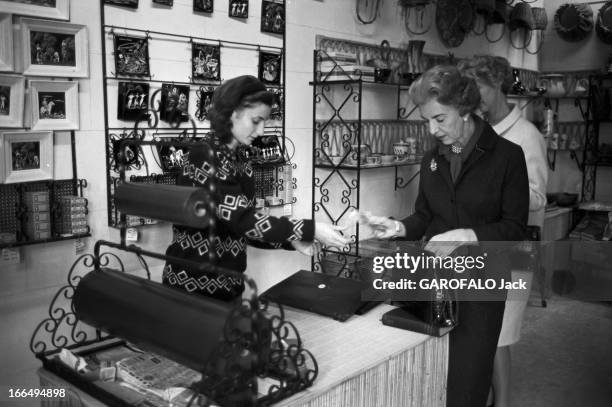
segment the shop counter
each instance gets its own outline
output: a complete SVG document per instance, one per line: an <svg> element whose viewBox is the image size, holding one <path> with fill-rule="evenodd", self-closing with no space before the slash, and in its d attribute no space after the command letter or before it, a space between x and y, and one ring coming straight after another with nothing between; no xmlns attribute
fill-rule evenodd
<svg viewBox="0 0 612 407"><path fill-rule="evenodd" d="M382 325L381 315L393 308L389 305L381 304L362 316L354 316L342 323L329 318L306 312L285 307L285 318L296 326L304 345L317 359L319 374L311 387L280 402L274 406L305 406L314 407L353 406L444 407L446 402L446 385L448 350L448 336L438 338ZM41 368L39 372L41 386L68 388L69 398L62 402L50 400L42 403L44 407L58 406L65 407L80 406L95 407L104 406L101 402L75 388L53 373Z"/></svg>

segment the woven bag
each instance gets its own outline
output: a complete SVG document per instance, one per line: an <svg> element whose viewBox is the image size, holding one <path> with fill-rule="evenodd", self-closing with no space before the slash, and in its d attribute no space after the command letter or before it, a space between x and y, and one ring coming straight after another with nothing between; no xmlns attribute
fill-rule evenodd
<svg viewBox="0 0 612 407"><path fill-rule="evenodd" d="M515 5L510 13L508 24L510 30L512 31L519 28L524 28L530 30L535 30L535 23L531 7L528 3L520 2Z"/></svg>
<svg viewBox="0 0 612 407"><path fill-rule="evenodd" d="M548 23L548 20L545 8L541 7L532 7L531 9L532 11L534 23L534 29L536 30L540 30L544 31L547 27Z"/></svg>
<svg viewBox="0 0 612 407"><path fill-rule="evenodd" d="M559 7L555 13L554 18L554 26L559 37L568 42L576 42L585 39L593 29L593 12L591 6L585 3L579 4L564 4Z"/></svg>
<svg viewBox="0 0 612 407"><path fill-rule="evenodd" d="M599 39L603 42L607 44L612 44L612 1L607 1L599 10L596 23L596 32Z"/></svg>

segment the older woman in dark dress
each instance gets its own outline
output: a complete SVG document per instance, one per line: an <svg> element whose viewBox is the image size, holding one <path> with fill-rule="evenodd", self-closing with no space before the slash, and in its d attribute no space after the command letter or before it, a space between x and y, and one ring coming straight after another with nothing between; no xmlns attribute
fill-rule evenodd
<svg viewBox="0 0 612 407"><path fill-rule="evenodd" d="M518 241L524 238L529 207L529 187L524 154L519 146L498 136L489 125L473 113L480 103L480 94L474 81L461 75L455 66L436 66L424 73L410 88L410 99L417 105L423 119L428 122L430 132L438 144L425 154L421 164L419 189L413 214L401 220L371 215L367 217L379 238L400 238L410 240L427 239L427 249L442 257L449 255L460 245L497 241ZM492 374L493 362L504 311L504 301L462 301L459 305L459 325L450 333L447 398L447 407L485 407Z"/></svg>

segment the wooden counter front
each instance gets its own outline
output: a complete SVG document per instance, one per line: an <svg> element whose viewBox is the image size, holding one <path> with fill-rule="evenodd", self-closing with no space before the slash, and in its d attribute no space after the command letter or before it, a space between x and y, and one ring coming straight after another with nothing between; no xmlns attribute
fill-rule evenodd
<svg viewBox="0 0 612 407"><path fill-rule="evenodd" d="M385 407L445 407L448 351L448 336L438 338L381 325L381 315L394 307L382 304L362 316L354 316L345 322L341 322L311 313L285 307L285 318L296 326L306 349L314 355L318 363L319 373L312 387L276 404L282 406L333 407L337 406L358 407L376 406ZM41 368L39 372L41 385L70 389L69 400L59 405L96 407L104 405L54 374ZM42 404L46 407L59 404L50 402Z"/></svg>

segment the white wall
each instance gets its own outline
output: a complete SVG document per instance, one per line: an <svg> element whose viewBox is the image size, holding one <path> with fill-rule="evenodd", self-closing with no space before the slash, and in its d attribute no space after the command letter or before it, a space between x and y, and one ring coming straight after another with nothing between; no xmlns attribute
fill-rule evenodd
<svg viewBox="0 0 612 407"><path fill-rule="evenodd" d="M298 187L292 215L307 218L311 217L312 139L312 89L307 83L312 80L312 54L317 34L376 44L387 38L395 48L410 40L405 30L395 1L383 1L378 20L370 26L359 25L354 15L355 0L287 0L286 123L287 136L295 143L295 161L298 166L294 173ZM39 365L27 349L30 335L37 323L43 319L52 296L65 282L68 269L76 257L73 241L23 247L21 250L22 262L16 265L0 264L0 312L4 328L0 341L0 385L35 385L34 369ZM98 0L72 0L71 5L71 22L89 26L90 77L80 81L80 102L81 130L77 132L78 175L90 183L85 193L89 199L90 221L93 237L86 240L88 252L97 239L119 240L117 231L106 226L106 177L102 88L103 84L99 6ZM150 1L142 0L137 11L107 7L107 24L144 28L189 35L280 45L279 37L259 33L260 1L250 1L250 15L247 23L227 18L227 0L215 0L215 11L211 16L191 13L191 0L175 0L173 9L154 7ZM407 189L393 192L393 171L388 168L365 172L362 181L362 207L382 214L406 216L413 204L416 181ZM310 267L310 260L294 252L266 251L249 248L248 273L254 276L262 290L296 270ZM507 57L513 65L537 70L537 58L511 47L506 39L491 45L483 38L470 35L462 46L452 50L458 58L488 52ZM151 63L157 79L186 81L177 77L178 67L182 66L180 73L185 76L188 56L182 56L177 48L165 59L163 51L154 55ZM142 227L140 245L151 250L163 251L171 238L169 226ZM257 72L252 69L253 60L223 60L222 76L226 78L240 74ZM425 53L444 54L448 51L440 42L436 30L432 30L419 38L426 40ZM373 117L394 117L395 110L391 115L376 106L389 106L381 101L389 97L384 94L373 95L368 106ZM190 101L193 110L195 100L192 92ZM414 169L404 169L408 177ZM108 115L113 116L115 111L111 107ZM115 98L112 88L108 98ZM155 275L159 279L159 266ZM113 60L107 55L107 63Z"/></svg>

